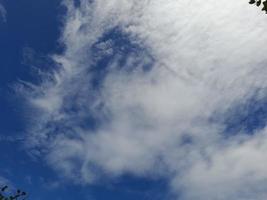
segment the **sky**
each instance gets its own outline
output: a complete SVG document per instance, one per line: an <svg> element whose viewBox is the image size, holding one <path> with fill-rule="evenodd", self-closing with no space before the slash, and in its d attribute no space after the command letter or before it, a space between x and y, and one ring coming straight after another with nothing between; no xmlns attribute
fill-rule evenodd
<svg viewBox="0 0 267 200"><path fill-rule="evenodd" d="M245 0L230 2L226 0L219 1L143 0L29 0L22 1L8 0L0 0L0 152L0 184L8 184L12 188L21 188L29 193L28 199L41 200L71 200L75 199L86 200L143 200L265 200L267 196L267 123L267 69L266 65L267 19L265 14Z"/></svg>

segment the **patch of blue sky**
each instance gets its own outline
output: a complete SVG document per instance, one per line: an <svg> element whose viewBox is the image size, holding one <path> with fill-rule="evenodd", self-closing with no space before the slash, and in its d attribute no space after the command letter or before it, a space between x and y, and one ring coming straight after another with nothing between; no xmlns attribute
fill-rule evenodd
<svg viewBox="0 0 267 200"><path fill-rule="evenodd" d="M128 175L125 175L113 181L112 181L104 187L94 187L94 190L92 190L92 194L94 195L97 200L104 200L109 199L113 200L122 199L134 200L138 199L143 200L150 199L159 200L170 199L171 193L169 190L169 184L167 179L163 179L157 178L154 179L140 178ZM98 192L102 190L106 192Z"/></svg>
<svg viewBox="0 0 267 200"><path fill-rule="evenodd" d="M93 45L91 50L94 61L94 66L89 71L94 74L93 76L93 80L92 84L96 89L100 86L102 81L105 77L108 72L110 66L113 62L117 62L116 63L117 70L121 70L126 71L130 73L138 67L142 69L143 72L148 72L152 67L154 63L153 57L149 54L145 48L133 41L133 39L127 34L121 31L119 27L116 27L106 33ZM134 61L130 63L128 62L131 57L134 57Z"/></svg>
<svg viewBox="0 0 267 200"><path fill-rule="evenodd" d="M60 24L59 16L64 12L60 4L61 0L36 1L30 0L25 2L10 0L1 1L8 13L8 20L4 23L0 25L0 46L4 48L0 48L0 97L1 95L0 102L1 108L0 119L2 123L0 123L0 135L7 135L16 137L19 134L24 134L25 130L27 116L22 117L21 99L19 100L16 96L14 89L16 83L20 80L33 83L37 83L41 81L41 77L37 72L38 70L45 71L54 66L51 59L47 55L57 52L61 52L63 50L62 46L58 43Z"/></svg>
<svg viewBox="0 0 267 200"><path fill-rule="evenodd" d="M243 103L232 109L230 111L225 120L226 128L225 132L229 134L235 134L240 132L244 132L250 134L252 134L258 130L262 129L266 126L267 116L267 98L259 99L261 100L254 98L250 98L247 102Z"/></svg>
<svg viewBox="0 0 267 200"><path fill-rule="evenodd" d="M224 125L224 127L222 130L222 134L227 138L241 134L246 134L251 135L262 129L266 126L267 116L267 97L259 98L255 92L254 95L242 102L235 104L231 107L224 113L217 113L212 117L211 122L214 123L220 123Z"/></svg>

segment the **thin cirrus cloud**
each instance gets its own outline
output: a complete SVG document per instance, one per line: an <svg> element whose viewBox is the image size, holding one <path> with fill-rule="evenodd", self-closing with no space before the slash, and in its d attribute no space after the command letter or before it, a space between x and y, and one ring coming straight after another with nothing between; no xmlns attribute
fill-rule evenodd
<svg viewBox="0 0 267 200"><path fill-rule="evenodd" d="M5 8L1 3L0 5L0 17L1 21L6 22L6 18L7 12Z"/></svg>
<svg viewBox="0 0 267 200"><path fill-rule="evenodd" d="M244 105L243 112L252 98L254 102L264 102L266 97L267 73L265 53L267 37L266 16L250 8L246 1L240 0L229 3L227 0L215 1L146 0L142 1L132 0L99 0L95 1L81 0L80 5L76 5L70 0L65 0L64 5L67 9L64 26L60 40L65 47L64 54L52 56L56 64L55 69L42 77L43 81L38 85L26 83L23 91L30 107L29 112L40 113L32 119L28 144L55 169L60 171L62 176L83 184L92 183L104 174L114 178L127 173L142 177L175 175L169 178L170 189L185 200L203 199L222 200L254 199L263 200L267 197L266 188L267 172L266 168L267 132L264 126L249 132L244 129L232 134L227 134L227 118L233 115L235 108Z"/></svg>

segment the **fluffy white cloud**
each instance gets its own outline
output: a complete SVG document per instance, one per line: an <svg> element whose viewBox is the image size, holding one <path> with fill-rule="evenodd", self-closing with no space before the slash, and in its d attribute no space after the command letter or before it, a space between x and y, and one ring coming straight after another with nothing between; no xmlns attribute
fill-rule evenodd
<svg viewBox="0 0 267 200"><path fill-rule="evenodd" d="M173 187L181 186L186 191L185 193L184 199L219 199L217 200L226 199L262 199L266 198L266 185L267 175L266 164L267 160L265 155L267 148L267 134L266 129L253 136L242 140L238 139L232 141L231 143L221 147L210 148L206 153L206 159L200 158L196 158L194 161L194 165L181 176L183 177L177 177L173 183Z"/></svg>
<svg viewBox="0 0 267 200"><path fill-rule="evenodd" d="M64 55L56 55L52 58L58 63L58 69L45 76L42 84L38 86L31 86L25 96L38 114L30 130L31 145L40 149L40 153L45 154L48 162L66 176L82 183L89 183L98 179L98 174L105 173L115 177L128 172L137 176L162 175L168 171L176 175L171 181L173 190L181 192L184 199L210 199L215 200L228 199L265 199L266 193L265 183L267 174L264 168L266 147L266 130L262 130L248 137L244 132L228 138L224 137L225 124L223 119L231 114L231 108L248 103L252 97L256 101L266 98L267 72L265 55L267 38L267 27L266 16L249 6L247 2L242 0L231 2L226 0L214 1L146 0L142 1L132 0L81 0L81 6L75 7L72 1L63 2L68 9L61 39L66 48ZM116 37L107 37L115 30L128 40L129 44L125 42L120 46L135 45L139 47L138 51L121 49L115 44ZM96 79L95 71L101 71L98 88L91 83ZM107 59L107 55L111 58L107 65L97 61ZM152 65L150 70L144 70L144 65ZM96 123L93 128L89 125L93 119ZM122 56L125 62L119 62Z"/></svg>

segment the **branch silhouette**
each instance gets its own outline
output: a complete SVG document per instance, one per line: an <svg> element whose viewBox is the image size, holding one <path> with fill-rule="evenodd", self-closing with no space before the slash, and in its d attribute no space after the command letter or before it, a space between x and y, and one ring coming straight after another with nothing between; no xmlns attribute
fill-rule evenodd
<svg viewBox="0 0 267 200"><path fill-rule="evenodd" d="M8 186L4 185L6 186L0 187L0 200L26 200L27 193L18 189L15 193L7 195L6 193L8 188Z"/></svg>
<svg viewBox="0 0 267 200"><path fill-rule="evenodd" d="M264 10L267 15L267 0L264 1L260 0L255 1L257 0L250 0L249 3L250 4L258 6L256 7L261 7L259 6L263 5L262 10L263 12Z"/></svg>

